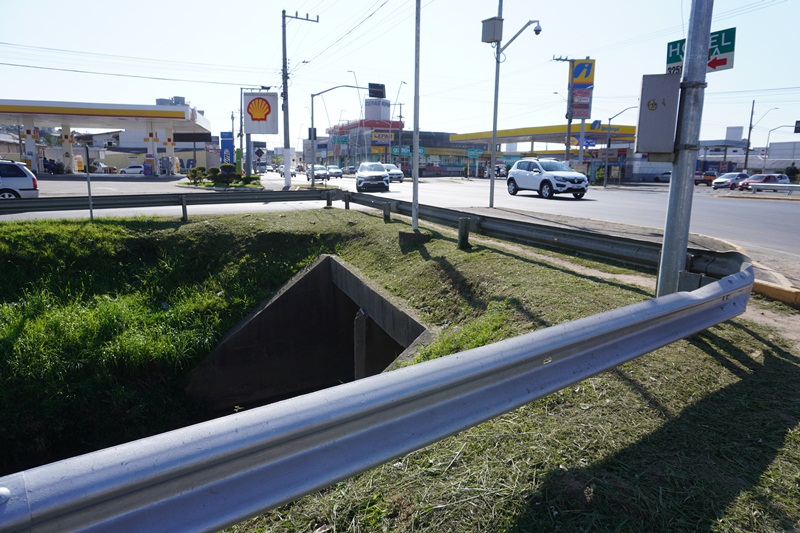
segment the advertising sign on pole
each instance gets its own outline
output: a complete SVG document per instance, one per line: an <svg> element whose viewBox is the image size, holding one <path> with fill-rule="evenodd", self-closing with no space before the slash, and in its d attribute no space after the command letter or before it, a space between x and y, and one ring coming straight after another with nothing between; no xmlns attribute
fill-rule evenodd
<svg viewBox="0 0 800 533"><path fill-rule="evenodd" d="M278 116L278 93L250 92L243 94L243 107L244 111L243 120L244 132L247 134L277 134L279 121Z"/></svg>
<svg viewBox="0 0 800 533"><path fill-rule="evenodd" d="M220 162L223 164L230 164L235 162L234 149L234 133L232 132L220 132Z"/></svg>

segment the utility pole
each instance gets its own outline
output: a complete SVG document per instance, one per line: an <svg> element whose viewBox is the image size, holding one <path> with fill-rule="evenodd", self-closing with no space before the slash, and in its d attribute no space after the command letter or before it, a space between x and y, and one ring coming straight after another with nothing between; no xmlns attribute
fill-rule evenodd
<svg viewBox="0 0 800 533"><path fill-rule="evenodd" d="M753 118L754 112L755 100L752 101L750 119L746 144L744 164L742 171L747 172L749 158L750 146L751 135L753 127Z"/></svg>
<svg viewBox="0 0 800 533"><path fill-rule="evenodd" d="M713 0L693 0L686 44L683 74L681 85L674 160L669 192L667 213L661 254L657 278L657 297L679 292L681 272L686 270L686 259L694 185L693 178L695 164L699 150L699 137L702 115L710 39L710 30L713 8Z"/></svg>
<svg viewBox="0 0 800 533"><path fill-rule="evenodd" d="M286 14L285 8L282 12L282 48L283 54L282 77L282 89L284 120L284 163L285 169L289 169L291 162L286 160L286 155L290 147L289 112L288 83L289 78L287 65L286 18L319 23L319 15L315 20L309 19L308 14L303 18L299 17L297 13L293 16ZM284 172L285 185L290 186L291 172Z"/></svg>

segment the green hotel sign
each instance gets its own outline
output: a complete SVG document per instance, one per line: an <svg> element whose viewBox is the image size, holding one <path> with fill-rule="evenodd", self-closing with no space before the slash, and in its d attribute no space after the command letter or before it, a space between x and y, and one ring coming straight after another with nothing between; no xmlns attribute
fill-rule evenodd
<svg viewBox="0 0 800 533"><path fill-rule="evenodd" d="M730 28L728 29L711 33L710 38L707 68L707 72L714 72L733 68L735 42L736 28ZM681 74L682 72L686 42L685 38L677 41L669 42L667 46L667 74Z"/></svg>

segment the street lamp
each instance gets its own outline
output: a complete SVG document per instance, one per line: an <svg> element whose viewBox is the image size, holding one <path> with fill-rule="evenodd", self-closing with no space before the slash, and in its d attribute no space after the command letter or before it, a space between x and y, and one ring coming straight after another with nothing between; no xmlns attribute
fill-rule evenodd
<svg viewBox="0 0 800 533"><path fill-rule="evenodd" d="M624 109L618 113L608 119L607 141L606 145L605 158L604 177L603 182L603 187L606 187L607 180L609 168L609 156L611 137L611 121L615 118L623 113L628 110L637 108L637 106L631 106Z"/></svg>
<svg viewBox="0 0 800 533"><path fill-rule="evenodd" d="M503 22L502 13L503 0L499 0L498 5L498 14L496 18L487 19L483 21L483 42L495 43L496 52L495 57L496 62L493 113L493 123L491 147L491 156L489 173L490 181L490 189L489 208L493 207L494 195L494 185L496 169L496 153L499 88L499 79L501 59L501 55L516 38L526 29L531 25L535 24L534 31L536 35L540 34L542 30L538 20L530 20L503 46L501 46L502 36L502 26Z"/></svg>
<svg viewBox="0 0 800 533"><path fill-rule="evenodd" d="M780 109L776 107L767 110L755 124L753 124L753 116L754 112L755 100L753 100L751 108L751 114L750 121L746 143L746 147L744 165L743 171L747 172L748 163L749 159L750 147L750 143L752 130L770 111Z"/></svg>
<svg viewBox="0 0 800 533"><path fill-rule="evenodd" d="M350 85L338 85L322 91L318 93L311 93L311 106L310 110L311 118L311 125L309 133L309 137L312 154L311 155L311 182L312 188L315 184L315 173L313 168L313 164L316 163L316 133L314 125L314 97L321 95L338 88L354 88L359 89L359 93L361 88L362 87ZM306 158L306 172L308 172L308 158Z"/></svg>
<svg viewBox="0 0 800 533"><path fill-rule="evenodd" d="M394 107L392 109L392 113L390 117L390 128L392 131L392 135L390 139L389 148L389 153L387 157L387 162L391 162L391 151L393 142L393 121L394 111L398 104L400 90L406 83L405 81L401 81L399 85ZM402 145L400 144L398 148L398 157L397 162L400 163L400 158L402 154ZM396 165L401 168L400 164Z"/></svg>
<svg viewBox="0 0 800 533"><path fill-rule="evenodd" d="M349 164L356 163L358 159L358 142L360 134L361 122L362 111L360 90L357 91L358 97L359 112L358 125L356 128L356 134L354 150L354 161ZM355 85L359 87L359 85L355 71L351 70L346 71L352 73L354 77Z"/></svg>
<svg viewBox="0 0 800 533"><path fill-rule="evenodd" d="M796 127L793 125L782 125L769 130L766 143L765 156L762 165L762 171L761 169L762 174L765 173L766 166L767 160L769 156L770 146L770 140L771 132L781 128Z"/></svg>

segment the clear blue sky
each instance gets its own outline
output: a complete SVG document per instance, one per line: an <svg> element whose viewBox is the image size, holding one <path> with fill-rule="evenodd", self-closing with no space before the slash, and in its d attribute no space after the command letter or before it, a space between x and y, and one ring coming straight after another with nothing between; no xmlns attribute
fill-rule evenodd
<svg viewBox="0 0 800 533"><path fill-rule="evenodd" d="M320 22L289 20L287 28L290 81L290 142L296 147L310 125L310 95L341 84L384 83L391 103L400 102L407 129L413 127L415 7L414 0L223 1L187 0L121 2L88 0L66 4L52 0L38 0L34 3L0 0L5 25L0 41L0 99L19 99L130 104L155 104L155 99L182 96L206 113L215 134L231 128L231 111L238 131L240 87L281 84L281 10ZM603 120L638 102L642 74L665 73L667 43L683 38L688 30L691 0L630 0L551 2L505 0L503 7L506 41L530 19L539 19L543 32L537 37L529 29L508 47L501 67L499 129L564 123L568 64L553 59L591 57L597 61L592 119ZM800 75L796 66L800 23L800 0L715 0L712 31L736 27L736 47L734 69L708 74L701 139L722 139L728 126L748 127L752 103L755 99L753 146L763 146L770 130L800 120ZM422 0L421 27L420 129L463 133L491 130L494 75L493 47L481 42L481 20L497 15L498 3L492 0ZM358 118L360 92L353 89L337 89L314 99L315 122L319 131L341 120ZM771 131L771 142L800 140L790 127ZM636 124L636 109L615 118L615 123ZM282 146L283 134L264 137L269 147Z"/></svg>

